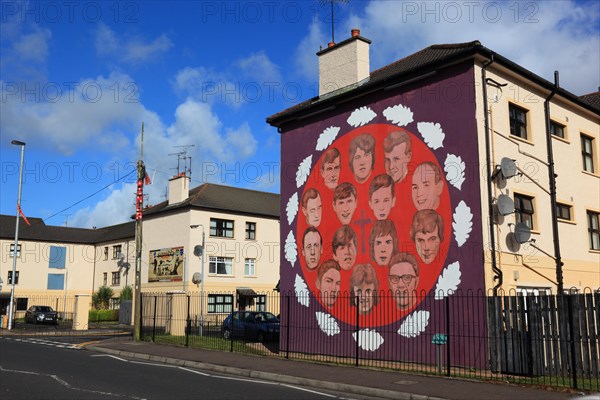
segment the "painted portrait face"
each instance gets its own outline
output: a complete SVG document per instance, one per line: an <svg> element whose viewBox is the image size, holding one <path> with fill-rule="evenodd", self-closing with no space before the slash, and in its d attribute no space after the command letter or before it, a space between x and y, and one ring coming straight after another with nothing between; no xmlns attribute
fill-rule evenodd
<svg viewBox="0 0 600 400"><path fill-rule="evenodd" d="M335 251L333 255L334 260L337 261L341 268L345 270L351 270L354 265L356 260L357 250L353 240L350 240L347 244L339 246Z"/></svg>
<svg viewBox="0 0 600 400"><path fill-rule="evenodd" d="M383 235L375 238L373 244L374 248L373 253L375 259L373 260L380 266L384 266L388 265L394 249L393 239L391 235Z"/></svg>
<svg viewBox="0 0 600 400"><path fill-rule="evenodd" d="M323 166L321 171L325 186L330 189L334 189L338 185L339 177L340 177L341 161L340 157L336 157L332 162L324 162Z"/></svg>
<svg viewBox="0 0 600 400"><path fill-rule="evenodd" d="M344 199L339 199L333 202L333 208L339 220L342 224L347 225L351 222L354 212L357 208L357 204L356 197L352 195Z"/></svg>
<svg viewBox="0 0 600 400"><path fill-rule="evenodd" d="M373 153L371 152L366 153L365 151L358 147L352 161L352 168L355 178L357 182L362 183L366 181L370 175L372 170L373 158Z"/></svg>
<svg viewBox="0 0 600 400"><path fill-rule="evenodd" d="M358 298L358 305L359 314L368 314L373 308L375 304L374 299L375 292L376 288L374 283L366 283L366 282L358 286L353 287L354 292Z"/></svg>
<svg viewBox="0 0 600 400"><path fill-rule="evenodd" d="M402 309L410 308L416 301L416 290L419 280L412 265L408 262L400 262L390 267L389 276L389 286L396 303L397 308Z"/></svg>
<svg viewBox="0 0 600 400"><path fill-rule="evenodd" d="M415 241L417 252L421 259L425 264L429 264L434 261L438 254L440 245L440 240L438 232L439 228L436 226L433 232L428 233L418 232L415 233Z"/></svg>
<svg viewBox="0 0 600 400"><path fill-rule="evenodd" d="M302 249L302 253L305 258L306 265L308 269L314 269L318 267L320 259L323 249L322 250L321 238L317 232L308 232L304 238L304 245Z"/></svg>
<svg viewBox="0 0 600 400"><path fill-rule="evenodd" d="M325 306L331 308L335 303L338 297L340 289L341 281L341 275L339 270L331 268L322 275L321 279L316 282L317 289L320 291L322 301Z"/></svg>
<svg viewBox="0 0 600 400"><path fill-rule="evenodd" d="M392 194L392 186L388 187L382 187L375 191L371 196L369 203L370 208L373 210L374 215L377 220L382 220L387 219L392 209L395 205L395 198Z"/></svg>
<svg viewBox="0 0 600 400"><path fill-rule="evenodd" d="M443 181L435 182L435 170L429 165L423 164L416 168L412 178L412 200L417 210L430 209L437 209L440 202L440 198L443 188Z"/></svg>
<svg viewBox="0 0 600 400"><path fill-rule="evenodd" d="M302 211L306 218L306 223L310 226L318 227L320 225L322 217L322 205L321 198L322 197L318 196L313 199L309 199L307 202L306 207L302 207Z"/></svg>
<svg viewBox="0 0 600 400"><path fill-rule="evenodd" d="M412 151L405 155L406 143L401 143L398 145L394 146L391 152L384 152L384 161L385 167L387 174L391 176L395 182L399 182L403 180L406 176L408 171L408 164L412 157Z"/></svg>

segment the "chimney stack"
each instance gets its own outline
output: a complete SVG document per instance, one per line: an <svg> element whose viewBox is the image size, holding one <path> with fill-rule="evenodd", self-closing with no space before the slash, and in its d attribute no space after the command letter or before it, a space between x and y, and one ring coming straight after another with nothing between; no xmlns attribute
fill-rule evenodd
<svg viewBox="0 0 600 400"><path fill-rule="evenodd" d="M339 43L329 42L327 48L320 51L316 54L319 58L319 97L347 86L357 84L362 81L369 78L370 74L369 48L371 43L370 40L360 36L360 29L355 28L351 30L351 37Z"/></svg>
<svg viewBox="0 0 600 400"><path fill-rule="evenodd" d="M185 172L181 172L169 180L168 205L179 203L185 200L189 197L189 184L190 178L186 176Z"/></svg>

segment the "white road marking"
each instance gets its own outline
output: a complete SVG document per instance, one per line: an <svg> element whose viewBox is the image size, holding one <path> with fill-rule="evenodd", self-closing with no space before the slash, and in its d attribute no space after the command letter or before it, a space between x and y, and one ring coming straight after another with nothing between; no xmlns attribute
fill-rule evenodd
<svg viewBox="0 0 600 400"><path fill-rule="evenodd" d="M77 344L70 344L62 342L56 341L52 341L44 339L32 338L27 338L23 339L19 338L7 338L6 336L5 340L10 340L18 342L35 344L51 346L59 348L71 349L80 350Z"/></svg>

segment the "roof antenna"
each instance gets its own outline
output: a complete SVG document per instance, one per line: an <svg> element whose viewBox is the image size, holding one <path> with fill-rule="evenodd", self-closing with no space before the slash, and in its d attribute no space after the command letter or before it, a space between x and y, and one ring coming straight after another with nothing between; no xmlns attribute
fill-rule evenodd
<svg viewBox="0 0 600 400"><path fill-rule="evenodd" d="M338 2L339 3L347 3L350 1L348 0L320 0L322 4L330 3L331 13L331 43L335 44L334 31L335 20L334 3Z"/></svg>

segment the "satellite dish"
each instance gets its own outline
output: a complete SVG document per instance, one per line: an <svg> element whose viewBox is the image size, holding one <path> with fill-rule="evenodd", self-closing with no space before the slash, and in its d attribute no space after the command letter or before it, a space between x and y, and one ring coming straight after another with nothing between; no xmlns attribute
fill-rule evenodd
<svg viewBox="0 0 600 400"><path fill-rule="evenodd" d="M498 196L497 203L499 213L504 216L507 215L514 213L514 203L512 199L507 195L502 194Z"/></svg>
<svg viewBox="0 0 600 400"><path fill-rule="evenodd" d="M531 229L524 223L521 222L516 224L515 229L515 240L520 244L528 242L531 236Z"/></svg>
<svg viewBox="0 0 600 400"><path fill-rule="evenodd" d="M517 173L517 168L515 163L512 159L505 157L504 156L501 160L500 167L502 174L505 179L508 179L514 177Z"/></svg>
<svg viewBox="0 0 600 400"><path fill-rule="evenodd" d="M202 282L202 274L198 272L197 272L193 274L192 281L194 284L198 284Z"/></svg>
<svg viewBox="0 0 600 400"><path fill-rule="evenodd" d="M203 247L200 245L196 245L194 248L193 253L194 255L199 257L202 256L203 252Z"/></svg>

